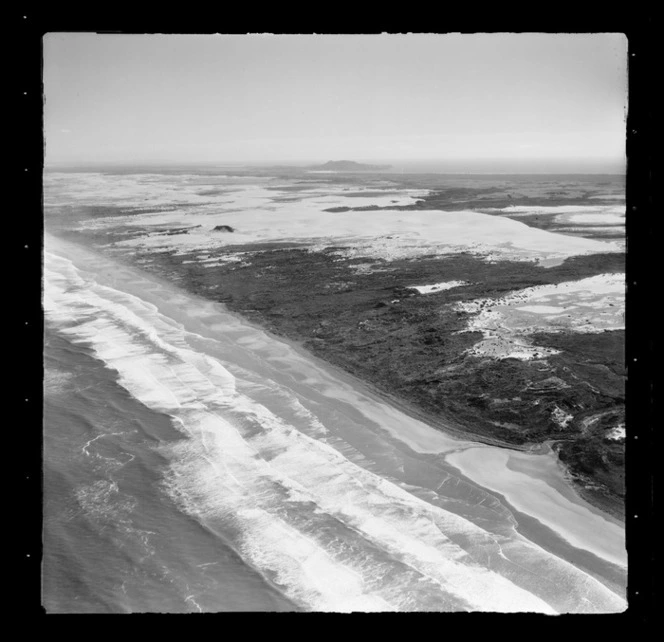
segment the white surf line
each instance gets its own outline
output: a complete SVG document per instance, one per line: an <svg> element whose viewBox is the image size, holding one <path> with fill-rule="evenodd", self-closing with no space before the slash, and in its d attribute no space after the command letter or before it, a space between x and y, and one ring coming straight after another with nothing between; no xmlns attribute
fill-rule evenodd
<svg viewBox="0 0 664 642"><path fill-rule="evenodd" d="M185 602L189 602L193 604L195 606L199 613L203 613L203 610L199 604L198 604L194 598L193 594L185 597Z"/></svg>
<svg viewBox="0 0 664 642"><path fill-rule="evenodd" d="M94 442L103 437L114 436L125 434L124 432L119 432L117 433L107 433L101 434L94 438L90 440L82 447L81 452L85 453L87 456L91 456L87 449Z"/></svg>

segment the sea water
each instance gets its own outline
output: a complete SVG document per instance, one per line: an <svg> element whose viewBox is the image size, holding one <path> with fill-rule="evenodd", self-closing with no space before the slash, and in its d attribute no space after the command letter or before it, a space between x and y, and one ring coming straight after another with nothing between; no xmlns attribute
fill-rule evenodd
<svg viewBox="0 0 664 642"><path fill-rule="evenodd" d="M44 516L43 604L49 613L174 612L272 610L293 610L297 607L264 581L260 574L245 564L227 543L181 511L162 486L169 462L159 449L182 440L167 416L153 411L133 398L117 381L117 374L95 358L91 350L47 326L45 338Z"/></svg>

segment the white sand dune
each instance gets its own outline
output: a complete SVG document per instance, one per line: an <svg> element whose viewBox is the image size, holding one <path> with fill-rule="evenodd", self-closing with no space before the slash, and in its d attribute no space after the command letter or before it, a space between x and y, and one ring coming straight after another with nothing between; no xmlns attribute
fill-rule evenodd
<svg viewBox="0 0 664 642"><path fill-rule="evenodd" d="M557 222L564 224L587 225L597 226L604 225L615 225L620 226L625 224L626 209L624 204L618 205L575 205L553 206L512 206L493 210L510 216L540 215L549 215Z"/></svg>
<svg viewBox="0 0 664 642"><path fill-rule="evenodd" d="M503 259L551 262L571 256L621 250L617 243L566 236L530 227L512 219L469 211L450 212L435 210L402 211L398 210L326 212L328 208L366 205L391 206L394 199L393 189L386 188L386 196L349 197L344 195L344 188L325 186L299 191L268 189L266 182L215 178L211 185L222 192L208 195L200 179L193 181L190 177L145 175L136 177L84 174L68 176L71 182L63 182L60 175L48 176L46 184L47 203L56 198L62 205L67 203L115 206L169 207L170 211L98 218L85 224L88 228L107 229L122 226L135 230L136 236L117 243L119 247L138 247L150 250L174 250L178 252L209 252L231 245L284 241L302 243L317 249L344 245L343 256L390 260L430 255L442 255L464 251L495 260ZM166 235L158 233L171 228L200 226L186 234ZM425 192L412 190L398 198L400 204L412 202ZM218 225L229 225L236 230L231 234L218 233L213 230ZM300 199L281 203L280 198Z"/></svg>
<svg viewBox="0 0 664 642"><path fill-rule="evenodd" d="M618 205L560 205L556 206L536 205L512 206L501 208L494 210L512 214L522 214L527 215L531 214L548 215L595 215L599 216L606 215L625 215L625 204Z"/></svg>
<svg viewBox="0 0 664 642"><path fill-rule="evenodd" d="M483 332L484 339L472 347L469 352L479 356L491 356L497 358L516 358L526 360L545 357L558 351L532 345L528 339L528 335L538 331L551 332L571 331L590 333L624 329L625 299L625 274L617 273L599 275L580 280L523 289L498 299L485 298L456 304L456 309L475 315L468 322L467 330Z"/></svg>
<svg viewBox="0 0 664 642"><path fill-rule="evenodd" d="M575 214L559 216L556 220L566 223L576 224L607 225L617 225L621 226L625 224L625 218L624 214L604 213L599 214Z"/></svg>

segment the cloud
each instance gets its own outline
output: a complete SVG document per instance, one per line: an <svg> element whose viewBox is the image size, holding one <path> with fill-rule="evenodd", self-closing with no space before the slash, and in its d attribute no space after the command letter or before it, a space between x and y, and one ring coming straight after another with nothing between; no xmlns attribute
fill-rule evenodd
<svg viewBox="0 0 664 642"><path fill-rule="evenodd" d="M67 134L71 133L71 130L69 129L61 129L60 131L61 133L65 133Z"/></svg>

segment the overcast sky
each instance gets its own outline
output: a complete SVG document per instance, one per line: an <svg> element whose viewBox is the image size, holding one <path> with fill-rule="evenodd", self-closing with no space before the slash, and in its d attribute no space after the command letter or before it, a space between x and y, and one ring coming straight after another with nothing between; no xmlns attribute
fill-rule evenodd
<svg viewBox="0 0 664 642"><path fill-rule="evenodd" d="M628 41L622 34L551 34L251 36L243 35L145 35L56 33L44 37L46 163L127 161L214 162L429 159L588 160L598 163L624 163Z"/></svg>

